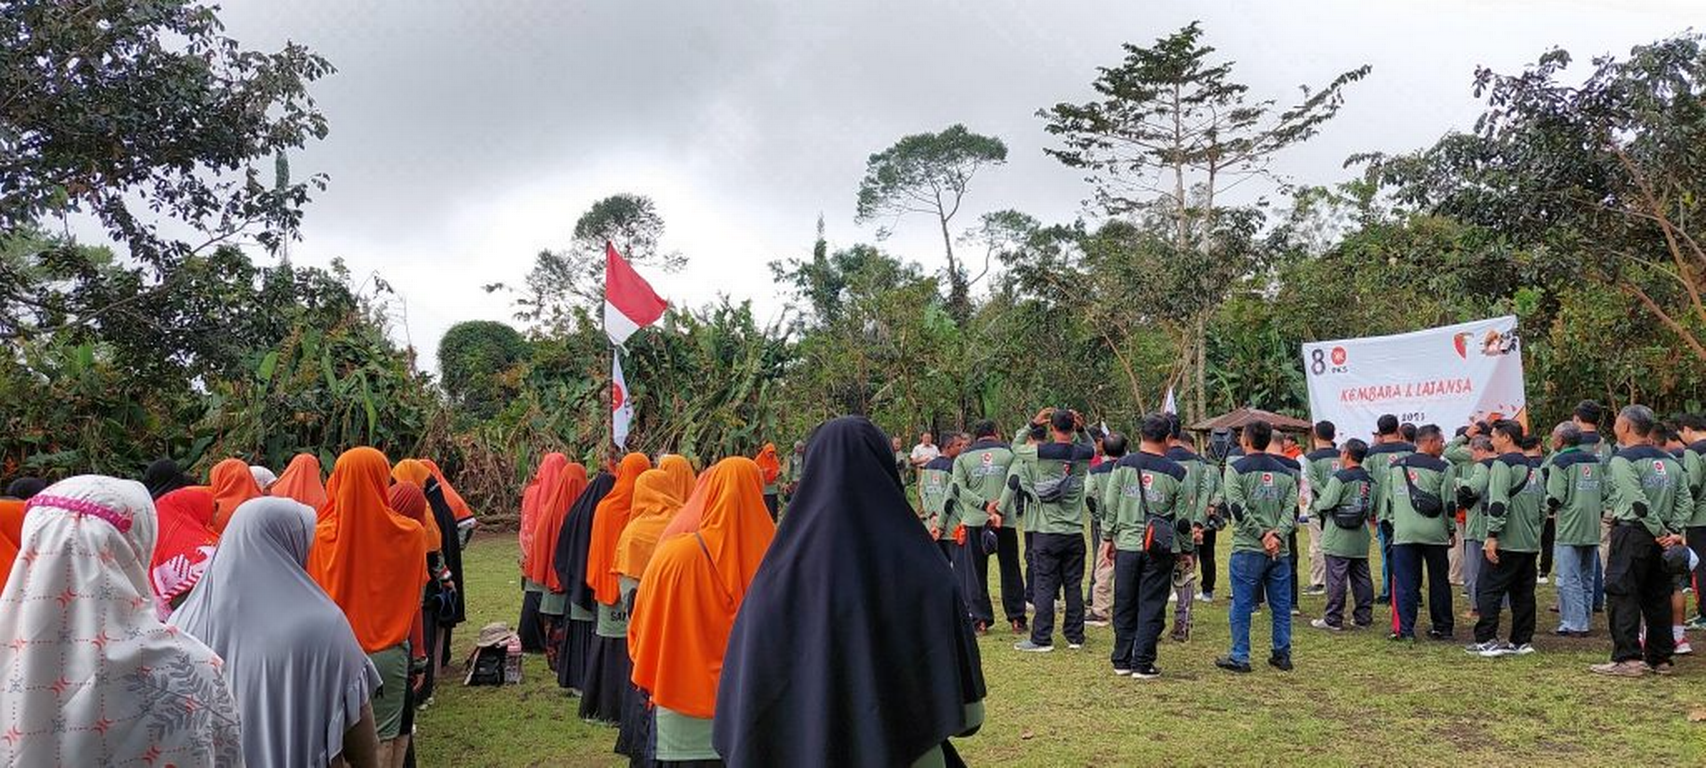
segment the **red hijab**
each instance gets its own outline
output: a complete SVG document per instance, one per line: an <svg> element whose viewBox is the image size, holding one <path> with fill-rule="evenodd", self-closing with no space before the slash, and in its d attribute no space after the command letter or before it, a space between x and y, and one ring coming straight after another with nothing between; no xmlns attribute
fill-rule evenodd
<svg viewBox="0 0 1706 768"><path fill-rule="evenodd" d="M205 571L217 546L219 535L214 529L215 496L205 488L189 487L170 492L154 501L157 513L158 535L149 568L151 585L162 603L169 605L194 587Z"/></svg>
<svg viewBox="0 0 1706 768"><path fill-rule="evenodd" d="M545 586L555 593L565 592L567 585L563 585L553 565L556 548L568 512L588 485L587 471L580 463L571 463L559 473L554 487L541 489L537 524L532 540L534 549L528 557L529 569L528 578Z"/></svg>

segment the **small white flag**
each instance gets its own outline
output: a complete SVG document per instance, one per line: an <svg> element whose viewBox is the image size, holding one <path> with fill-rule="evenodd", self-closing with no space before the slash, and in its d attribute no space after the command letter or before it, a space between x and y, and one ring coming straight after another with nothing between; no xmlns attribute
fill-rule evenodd
<svg viewBox="0 0 1706 768"><path fill-rule="evenodd" d="M625 449L625 443L628 436L633 415L633 409L620 360L620 355L613 353L613 373L611 395L613 438L615 446L619 449Z"/></svg>
<svg viewBox="0 0 1706 768"><path fill-rule="evenodd" d="M1162 409L1162 412L1166 414L1177 414L1177 409L1174 390L1170 385L1167 391Z"/></svg>

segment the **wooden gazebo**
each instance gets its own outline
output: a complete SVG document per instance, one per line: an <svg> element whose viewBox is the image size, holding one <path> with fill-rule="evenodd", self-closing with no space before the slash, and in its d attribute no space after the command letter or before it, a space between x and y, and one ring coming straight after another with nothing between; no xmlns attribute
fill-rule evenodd
<svg viewBox="0 0 1706 768"><path fill-rule="evenodd" d="M1198 432L1210 432L1240 428L1258 420L1267 422L1277 431L1297 433L1309 433L1314 425L1307 421L1251 407L1243 407L1217 417L1190 425L1188 429Z"/></svg>

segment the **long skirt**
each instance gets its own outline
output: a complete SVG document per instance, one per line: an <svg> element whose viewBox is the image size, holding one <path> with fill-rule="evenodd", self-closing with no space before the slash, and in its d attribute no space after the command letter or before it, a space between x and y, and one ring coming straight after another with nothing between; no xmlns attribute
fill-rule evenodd
<svg viewBox="0 0 1706 768"><path fill-rule="evenodd" d="M617 754L628 756L631 760L630 765L635 768L652 765L648 755L648 740L650 712L649 698L643 690L630 683L614 750Z"/></svg>
<svg viewBox="0 0 1706 768"><path fill-rule="evenodd" d="M614 725L622 720L628 694L631 689L631 661L628 654L627 638L595 636L590 647L587 672L582 688L582 697L578 715L584 720Z"/></svg>
<svg viewBox="0 0 1706 768"><path fill-rule="evenodd" d="M578 695L585 682L588 666L588 658L594 638L594 621L588 620L568 619L559 651L557 669L559 686L570 690Z"/></svg>
<svg viewBox="0 0 1706 768"><path fill-rule="evenodd" d="M546 642L538 612L541 595L536 591L524 590L524 599L518 629L524 652L533 653L543 653L546 649Z"/></svg>
<svg viewBox="0 0 1706 768"><path fill-rule="evenodd" d="M649 707L640 723L642 729L637 735L643 747L639 756L630 755L630 768L724 768L723 760L660 761L656 759L657 743L656 709Z"/></svg>

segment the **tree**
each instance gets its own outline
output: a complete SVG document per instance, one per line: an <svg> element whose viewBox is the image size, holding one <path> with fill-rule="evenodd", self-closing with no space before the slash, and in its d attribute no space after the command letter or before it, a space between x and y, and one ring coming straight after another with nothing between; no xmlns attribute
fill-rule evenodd
<svg viewBox="0 0 1706 768"><path fill-rule="evenodd" d="M1070 167L1088 171L1095 189L1095 203L1110 216L1159 207L1170 219L1175 258L1184 261L1185 270L1201 273L1231 256L1213 236L1223 229L1213 220L1223 212L1216 202L1221 191L1251 179L1271 178L1269 167L1273 155L1312 137L1342 106L1344 87L1368 74L1368 65L1344 72L1320 89L1303 88L1303 99L1280 111L1274 99L1252 100L1248 86L1232 81L1232 62L1211 62L1215 49L1203 43L1201 25L1195 21L1147 48L1124 43L1125 57L1117 66L1102 68L1093 85L1100 99L1082 104L1062 103L1038 112L1048 132L1060 138L1062 146L1044 151ZM1195 295L1199 303L1180 351L1192 373L1187 379L1186 402L1192 419L1203 417L1206 404L1206 320L1230 283L1218 283L1210 292Z"/></svg>
<svg viewBox="0 0 1706 768"><path fill-rule="evenodd" d="M940 228L946 257L949 288L948 307L956 322L964 324L971 315L970 288L975 281L969 278L954 251L950 223L960 209L970 181L983 166L1004 164L1008 149L1000 139L971 132L964 125L956 124L941 132L909 135L868 158L866 173L860 185L857 203L857 221L863 223L879 219L890 220L878 234L885 238L890 226L908 213L933 215Z"/></svg>
<svg viewBox="0 0 1706 768"><path fill-rule="evenodd" d="M650 197L629 193L621 193L598 200L576 221L569 250L544 250L537 254L534 267L525 278L525 292L517 300L517 319L542 324L562 332L570 327L577 308L583 310L602 301L606 242L612 243L631 264L675 273L685 266L687 258L678 252L661 250L660 242L666 224ZM503 284L484 286L489 291L505 288Z"/></svg>
<svg viewBox="0 0 1706 768"><path fill-rule="evenodd" d="M81 213L95 217L134 260L164 268L205 246L248 233L271 250L295 235L311 189L324 189L324 176L280 188L267 184L261 165L279 153L325 136L328 126L306 91L309 83L334 71L329 63L295 42L272 54L245 50L225 35L213 7L186 0L74 3L22 0L0 4L0 229L12 231L51 216ZM177 240L161 233L164 222L196 233L193 241Z"/></svg>
<svg viewBox="0 0 1706 768"><path fill-rule="evenodd" d="M447 330L438 347L439 366L444 390L460 414L475 420L484 420L496 415L515 394L518 388L514 368L529 357L529 348L525 339L511 326L497 321L463 321Z"/></svg>

